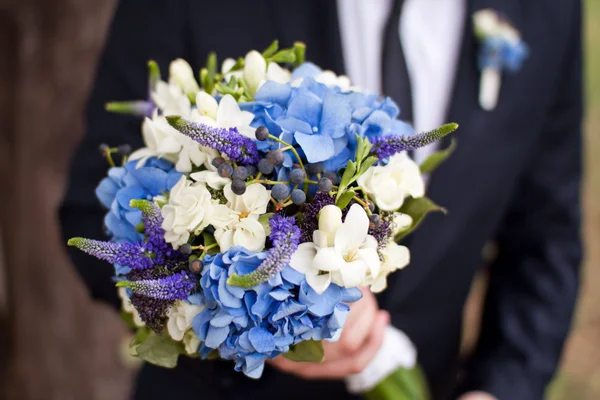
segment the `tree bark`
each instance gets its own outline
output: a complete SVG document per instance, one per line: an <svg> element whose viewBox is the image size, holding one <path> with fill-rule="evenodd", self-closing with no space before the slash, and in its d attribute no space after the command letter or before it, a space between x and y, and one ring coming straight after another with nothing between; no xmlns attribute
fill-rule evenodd
<svg viewBox="0 0 600 400"><path fill-rule="evenodd" d="M0 1L0 144L0 235L2 240L0 258L0 333L1 387L6 388L5 399L127 399L131 371L123 366L120 350L125 331L115 314L92 301L70 262L61 239L57 213L65 186L70 156L82 134L84 108L98 58L114 5L114 0L86 0Z"/></svg>

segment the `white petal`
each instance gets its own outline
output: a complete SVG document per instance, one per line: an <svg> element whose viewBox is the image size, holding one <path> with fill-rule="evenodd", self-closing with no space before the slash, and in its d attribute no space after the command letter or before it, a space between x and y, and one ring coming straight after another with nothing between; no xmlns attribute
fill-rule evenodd
<svg viewBox="0 0 600 400"><path fill-rule="evenodd" d="M209 117L213 119L216 119L218 107L218 103L214 97L203 91L200 91L196 96L196 102L197 108L201 115Z"/></svg>
<svg viewBox="0 0 600 400"><path fill-rule="evenodd" d="M312 265L314 269L321 271L335 271L339 270L345 266L346 262L341 255L333 248L322 248L317 251L316 257L315 255Z"/></svg>
<svg viewBox="0 0 600 400"><path fill-rule="evenodd" d="M266 238L266 234L264 228L259 221L248 218L244 218L236 227L233 238L234 244L242 246L251 251L261 251L264 249Z"/></svg>
<svg viewBox="0 0 600 400"><path fill-rule="evenodd" d="M343 286L349 288L356 287L364 283L366 277L367 267L366 263L361 260L357 260L346 264L344 267L339 270L342 280L344 284Z"/></svg>
<svg viewBox="0 0 600 400"><path fill-rule="evenodd" d="M338 251L342 252L348 249L359 248L363 243L367 235L369 224L369 219L364 209L359 204L353 204L346 216L344 223L340 226L336 232L335 239L335 246Z"/></svg>
<svg viewBox="0 0 600 400"><path fill-rule="evenodd" d="M315 275L306 275L306 280L310 287L318 293L318 294L322 294L329 286L331 282L331 276L328 272L327 274Z"/></svg>
<svg viewBox="0 0 600 400"><path fill-rule="evenodd" d="M319 230L328 233L336 232L342 223L342 213L341 209L334 205L328 205L323 207L319 213Z"/></svg>
<svg viewBox="0 0 600 400"><path fill-rule="evenodd" d="M381 261L380 262L379 256L376 249L369 248L367 249L360 249L358 252L361 258L366 264L369 270L370 274L374 277L378 275L379 273Z"/></svg>
<svg viewBox="0 0 600 400"><path fill-rule="evenodd" d="M291 74L289 70L285 69L280 66L275 62L271 62L268 66L267 71L267 79L283 84L289 82L291 78Z"/></svg>
<svg viewBox="0 0 600 400"><path fill-rule="evenodd" d="M233 237L234 231L232 230L216 229L214 235L217 242L219 246L220 252L224 252L235 246L234 245Z"/></svg>
<svg viewBox="0 0 600 400"><path fill-rule="evenodd" d="M298 248L293 254L289 264L291 267L299 272L306 274L314 270L312 267L312 263L314 258L316 254L316 250L313 243L301 243Z"/></svg>
<svg viewBox="0 0 600 400"><path fill-rule="evenodd" d="M236 127L236 122L237 114L240 114L240 109L236 101L232 96L228 94L223 97L219 103L218 110L216 116L216 120L219 126L225 128Z"/></svg>
<svg viewBox="0 0 600 400"><path fill-rule="evenodd" d="M262 214L266 213L267 207L270 200L270 191L266 189L264 185L256 183L248 186L245 193L242 195L242 199L245 206L245 211L255 214Z"/></svg>
<svg viewBox="0 0 600 400"><path fill-rule="evenodd" d="M245 58L244 68L244 72L243 76L252 94L254 94L258 88L262 80L264 80L266 71L266 62L263 56L258 52L253 50L248 53Z"/></svg>

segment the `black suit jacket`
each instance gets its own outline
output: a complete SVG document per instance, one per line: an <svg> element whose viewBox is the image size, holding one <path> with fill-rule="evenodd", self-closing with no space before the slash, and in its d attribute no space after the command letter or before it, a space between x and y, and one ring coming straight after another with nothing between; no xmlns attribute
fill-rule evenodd
<svg viewBox="0 0 600 400"><path fill-rule="evenodd" d="M448 215L431 215L409 240L413 260L409 267L393 275L388 289L380 298L381 306L391 312L394 325L405 331L418 347L420 359L437 398L449 398L457 388L487 390L501 399L533 400L542 398L545 387L553 375L570 324L578 285L578 269L581 256L579 190L581 171L581 10L579 1L543 0L470 0L451 106L446 120L460 123L457 152L430 179L429 196L449 210ZM103 211L94 196L94 187L105 174L107 167L96 151L100 143L141 145L140 119L105 113L104 102L135 99L146 97L146 61L155 58L165 72L171 59L183 56L197 71L214 48L221 58L242 56L250 49L265 47L276 37L286 46L299 39L308 43L308 59L339 73L344 72L335 1L320 0L222 0L211 2L175 0L122 0L117 8L87 110L87 133L73 161L70 186L60 213L65 235L102 238ZM262 379L254 382L232 371L230 364L184 360L175 371L145 366L139 378L136 398L248 398L348 398L341 383L300 381L267 368ZM476 65L477 44L473 38L470 14L487 6L504 12L520 30L532 53L518 73L504 76L497 108L489 113L478 106L479 75ZM494 239L499 253L492 266L481 338L475 354L459 374L458 354L463 307L474 273L482 261L481 252L486 241ZM118 303L111 278L113 268L75 251L72 258L95 297Z"/></svg>

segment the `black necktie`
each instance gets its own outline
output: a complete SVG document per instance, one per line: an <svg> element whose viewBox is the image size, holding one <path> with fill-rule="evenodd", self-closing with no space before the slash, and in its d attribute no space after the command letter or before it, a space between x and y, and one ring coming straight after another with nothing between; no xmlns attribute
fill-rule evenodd
<svg viewBox="0 0 600 400"><path fill-rule="evenodd" d="M413 113L410 81L404 55L399 33L400 20L400 16L402 8L403 0L394 0L392 9L387 21L383 37L382 60L382 92L393 99L397 103L400 108L400 112L399 119L412 123L413 121Z"/></svg>

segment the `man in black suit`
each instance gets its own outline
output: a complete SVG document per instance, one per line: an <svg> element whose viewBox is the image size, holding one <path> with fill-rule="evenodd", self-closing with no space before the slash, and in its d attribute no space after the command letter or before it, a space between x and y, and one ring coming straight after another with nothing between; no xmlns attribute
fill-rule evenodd
<svg viewBox="0 0 600 400"><path fill-rule="evenodd" d="M466 16L482 8L495 8L508 16L521 32L531 51L520 73L504 77L498 105L493 111L483 111L478 102L479 74L476 63L477 46L470 17L466 17L447 120L460 123L457 152L429 179L428 196L451 211L446 215L429 216L408 242L412 255L411 267L392 275L387 291L379 298L379 307L389 311L392 324L406 333L416 345L424 369L436 399L455 398L462 393L477 390L490 394L486 398L530 400L540 399L555 370L570 323L577 293L581 255L579 191L581 162L582 73L581 68L581 9L579 1L467 0ZM73 162L70 187L61 210L64 235L103 238L102 221L104 213L94 196L94 187L107 170L96 149L101 142L141 146L140 119L105 113L104 102L146 97L146 61L154 58L165 71L170 61L181 56L197 71L213 48L222 56L240 56L277 38L286 46L298 39L308 44L307 58L325 68L342 74L344 63L336 2L320 0L223 0L212 2L173 0L122 0L116 11L87 111L87 133ZM170 370L144 365L137 384L135 399L220 398L349 398L341 381L305 380L267 367L262 379L254 382L235 372L228 363L181 359L178 368ZM462 366L458 362L463 306L476 268L482 263L481 252L487 240L494 240L499 251L491 266L490 285L486 299L482 333L474 355ZM120 306L111 277L113 268L80 253L73 253L73 259L94 296Z"/></svg>

